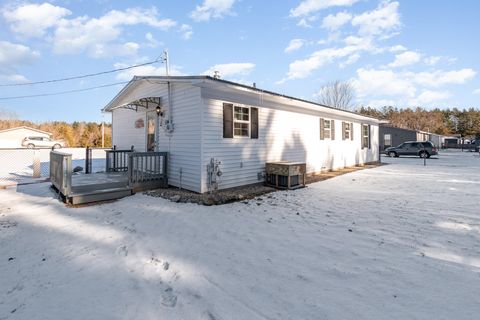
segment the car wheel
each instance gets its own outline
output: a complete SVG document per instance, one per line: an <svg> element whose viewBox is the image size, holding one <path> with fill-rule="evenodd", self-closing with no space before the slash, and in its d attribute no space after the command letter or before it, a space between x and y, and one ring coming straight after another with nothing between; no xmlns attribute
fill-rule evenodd
<svg viewBox="0 0 480 320"><path fill-rule="evenodd" d="M61 148L61 145L60 144L56 144L52 147L55 149L57 149Z"/></svg>
<svg viewBox="0 0 480 320"><path fill-rule="evenodd" d="M429 156L428 152L424 151L422 151L419 153L419 157L422 158L428 158Z"/></svg>
<svg viewBox="0 0 480 320"><path fill-rule="evenodd" d="M396 157L397 156L395 152L392 151L388 153L389 157Z"/></svg>
<svg viewBox="0 0 480 320"><path fill-rule="evenodd" d="M35 147L35 145L30 143L27 145L28 150L29 149L34 149Z"/></svg>

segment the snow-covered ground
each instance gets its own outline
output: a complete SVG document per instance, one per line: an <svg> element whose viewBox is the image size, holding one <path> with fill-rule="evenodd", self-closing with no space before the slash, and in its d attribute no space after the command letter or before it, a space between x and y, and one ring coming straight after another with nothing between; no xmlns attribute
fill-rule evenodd
<svg viewBox="0 0 480 320"><path fill-rule="evenodd" d="M0 190L0 319L348 319L478 319L480 314L480 157L471 153L443 152L438 159L429 159L425 168L419 158L382 159L392 164L340 176L291 192L277 192L249 202L207 207L191 204L180 204L140 194L111 203L80 208L69 208L57 201L45 183Z"/></svg>

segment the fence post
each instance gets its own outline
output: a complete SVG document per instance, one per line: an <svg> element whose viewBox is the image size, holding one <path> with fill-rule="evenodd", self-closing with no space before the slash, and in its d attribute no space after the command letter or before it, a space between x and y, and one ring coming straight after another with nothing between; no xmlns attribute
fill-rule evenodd
<svg viewBox="0 0 480 320"><path fill-rule="evenodd" d="M86 149L85 162L85 172L86 174L90 174L91 172L91 150L87 145Z"/></svg>
<svg viewBox="0 0 480 320"><path fill-rule="evenodd" d="M33 153L33 178L39 178L41 175L41 170L40 161L39 150L34 150Z"/></svg>

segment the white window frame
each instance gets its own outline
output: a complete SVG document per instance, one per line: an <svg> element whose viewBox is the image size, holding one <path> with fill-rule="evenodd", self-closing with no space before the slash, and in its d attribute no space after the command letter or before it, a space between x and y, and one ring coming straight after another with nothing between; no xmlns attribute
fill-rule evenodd
<svg viewBox="0 0 480 320"><path fill-rule="evenodd" d="M392 138L390 133L385 133L384 136L384 145L387 146L392 146L392 141L391 137ZM386 138L388 135L388 139L389 143L387 145L386 141L387 143L387 138Z"/></svg>
<svg viewBox="0 0 480 320"><path fill-rule="evenodd" d="M250 138L251 136L251 107L243 105L237 104L233 104L233 137L236 138ZM248 120L237 120L235 116L235 107L244 108L248 110ZM248 135L236 135L235 132L235 123L247 124L248 126Z"/></svg>
<svg viewBox="0 0 480 320"><path fill-rule="evenodd" d="M370 134L369 125L367 124L362 124L362 148L369 148ZM365 134L365 131L367 131L367 134ZM365 138L366 140L366 145L365 142Z"/></svg>
<svg viewBox="0 0 480 320"><path fill-rule="evenodd" d="M324 140L331 140L331 128L332 123L331 119L324 119L323 122L324 120L323 130L323 134ZM329 127L330 128L326 128L326 125L328 121ZM326 136L326 132L328 132L328 137Z"/></svg>
<svg viewBox="0 0 480 320"><path fill-rule="evenodd" d="M344 130L345 130L344 134L345 140L351 140L351 125L353 125L349 122L344 122ZM348 125L348 130L347 128Z"/></svg>

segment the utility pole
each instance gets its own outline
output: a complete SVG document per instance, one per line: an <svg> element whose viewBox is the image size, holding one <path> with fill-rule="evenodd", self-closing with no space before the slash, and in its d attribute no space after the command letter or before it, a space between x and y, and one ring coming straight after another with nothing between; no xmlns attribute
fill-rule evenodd
<svg viewBox="0 0 480 320"><path fill-rule="evenodd" d="M165 65L166 71L166 76L169 76L169 59L168 50L165 49L163 52L163 60Z"/></svg>

